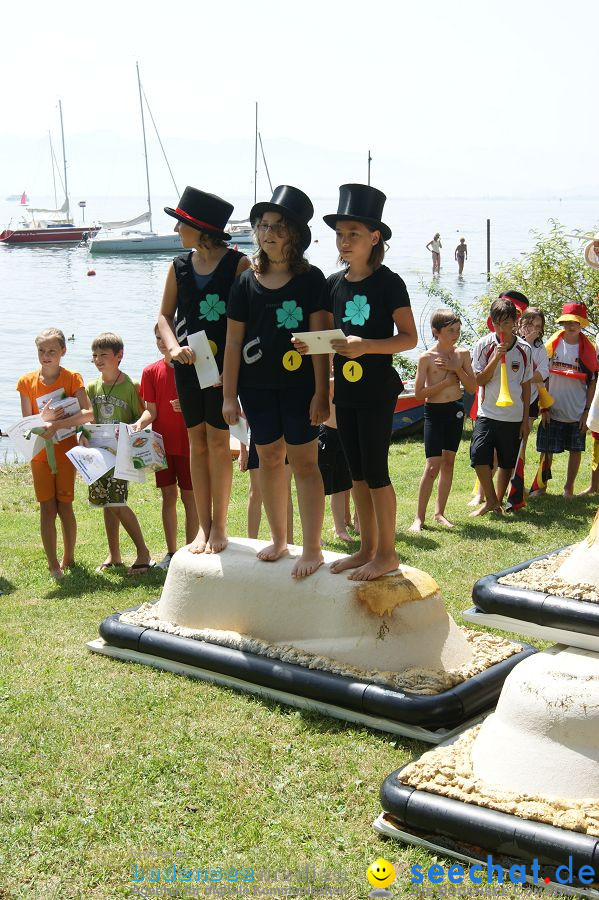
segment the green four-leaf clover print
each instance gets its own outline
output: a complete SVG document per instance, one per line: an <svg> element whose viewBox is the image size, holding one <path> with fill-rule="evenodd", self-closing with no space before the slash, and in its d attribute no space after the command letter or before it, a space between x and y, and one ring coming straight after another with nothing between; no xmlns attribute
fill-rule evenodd
<svg viewBox="0 0 599 900"><path fill-rule="evenodd" d="M277 324L277 328L285 327L289 329L297 328L303 320L303 311L301 307L298 307L296 301L284 301L281 306L276 310Z"/></svg>
<svg viewBox="0 0 599 900"><path fill-rule="evenodd" d="M204 318L208 321L218 321L222 315L225 315L226 311L226 306L223 300L220 299L218 294L206 294L205 299L200 302L200 319Z"/></svg>
<svg viewBox="0 0 599 900"><path fill-rule="evenodd" d="M345 317L341 320L344 322L349 322L353 325L364 325L369 318L370 312L370 306L368 303L366 295L354 295L354 297L346 302Z"/></svg>

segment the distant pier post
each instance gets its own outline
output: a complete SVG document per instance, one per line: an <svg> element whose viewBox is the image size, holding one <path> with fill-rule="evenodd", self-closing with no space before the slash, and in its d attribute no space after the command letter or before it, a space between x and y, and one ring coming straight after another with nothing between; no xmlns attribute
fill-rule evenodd
<svg viewBox="0 0 599 900"><path fill-rule="evenodd" d="M486 219L486 237L487 259L487 281L490 281L491 262L490 249L490 230L491 224L490 219Z"/></svg>

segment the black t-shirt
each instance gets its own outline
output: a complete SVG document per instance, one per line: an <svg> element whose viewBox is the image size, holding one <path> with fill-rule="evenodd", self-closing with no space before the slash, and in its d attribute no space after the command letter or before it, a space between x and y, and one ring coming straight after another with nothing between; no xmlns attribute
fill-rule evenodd
<svg viewBox="0 0 599 900"><path fill-rule="evenodd" d="M245 271L235 282L230 291L227 312L228 318L247 324L239 376L239 387L279 388L287 386L314 385L314 371L311 356L300 356L291 343L292 332L308 331L310 314L325 309L327 301L324 274L312 265L307 272L293 277L281 289L269 289L260 284L252 270Z"/></svg>
<svg viewBox="0 0 599 900"><path fill-rule="evenodd" d="M369 339L383 339L392 337L394 333L393 313L396 309L411 306L406 286L401 277L383 265L367 278L357 282L348 281L345 277L345 270L331 275L327 280L330 308L333 313L335 327L343 330L344 334L357 336ZM397 396L403 388L401 379L393 367L391 354L365 354L353 360L334 354L334 403L340 407L370 408L378 403L387 403L392 396Z"/></svg>
<svg viewBox="0 0 599 900"><path fill-rule="evenodd" d="M200 287L192 262L193 251L177 257L173 261L177 286L177 301L175 333L181 346L187 345L187 335L204 330L211 345L219 371L222 372L226 339L226 305L230 288L236 276L236 271L243 254L229 248L209 277L201 279L205 283Z"/></svg>

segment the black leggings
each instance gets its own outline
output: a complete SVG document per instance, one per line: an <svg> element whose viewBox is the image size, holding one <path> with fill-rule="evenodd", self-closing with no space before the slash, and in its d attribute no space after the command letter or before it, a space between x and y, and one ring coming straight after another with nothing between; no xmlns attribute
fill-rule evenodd
<svg viewBox="0 0 599 900"><path fill-rule="evenodd" d="M336 407L338 434L349 466L353 481L365 481L370 489L382 488L391 484L388 466L388 458L396 396L386 404L366 409Z"/></svg>

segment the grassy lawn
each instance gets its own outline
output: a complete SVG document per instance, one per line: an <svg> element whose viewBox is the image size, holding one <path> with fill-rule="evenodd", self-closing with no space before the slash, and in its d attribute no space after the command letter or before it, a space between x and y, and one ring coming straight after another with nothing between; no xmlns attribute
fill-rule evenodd
<svg viewBox="0 0 599 900"><path fill-rule="evenodd" d="M419 744L141 666L125 664L90 654L85 646L107 614L158 597L164 575L154 572L139 580L94 571L106 552L101 515L87 507L85 489L78 481L76 507L79 528L78 567L58 585L47 576L28 467L0 467L0 707L2 742L0 777L0 898L112 898L132 896L131 861L143 866L140 851L166 854L157 866L176 862L198 868L293 870L309 866L347 874L347 881L319 883L347 887L346 897L365 898L370 890L365 874L369 863L381 856L399 866L394 895L408 896L409 865L434 861L428 854L377 838L370 825L380 810L378 792L385 775L427 748ZM565 501L560 497L565 473L565 454L554 466L553 494L536 500L514 517L469 520L466 505L473 483L465 442L459 455L447 514L458 523L452 532L431 526L419 536L409 535L423 461L422 443L416 439L393 445L391 453L393 480L398 496L397 545L403 562L425 569L437 579L455 619L469 605L472 582L484 574L583 538L588 530L598 502L588 498ZM131 489L131 501L156 560L164 551L157 491L152 484ZM229 526L231 534L244 535L247 476L236 469ZM590 464L587 451L578 484L579 490L588 484ZM123 544L126 559L132 560L132 545ZM341 551L345 546L327 541L326 548ZM325 537L331 534L331 517L327 515ZM533 477L532 452L526 483Z"/></svg>

